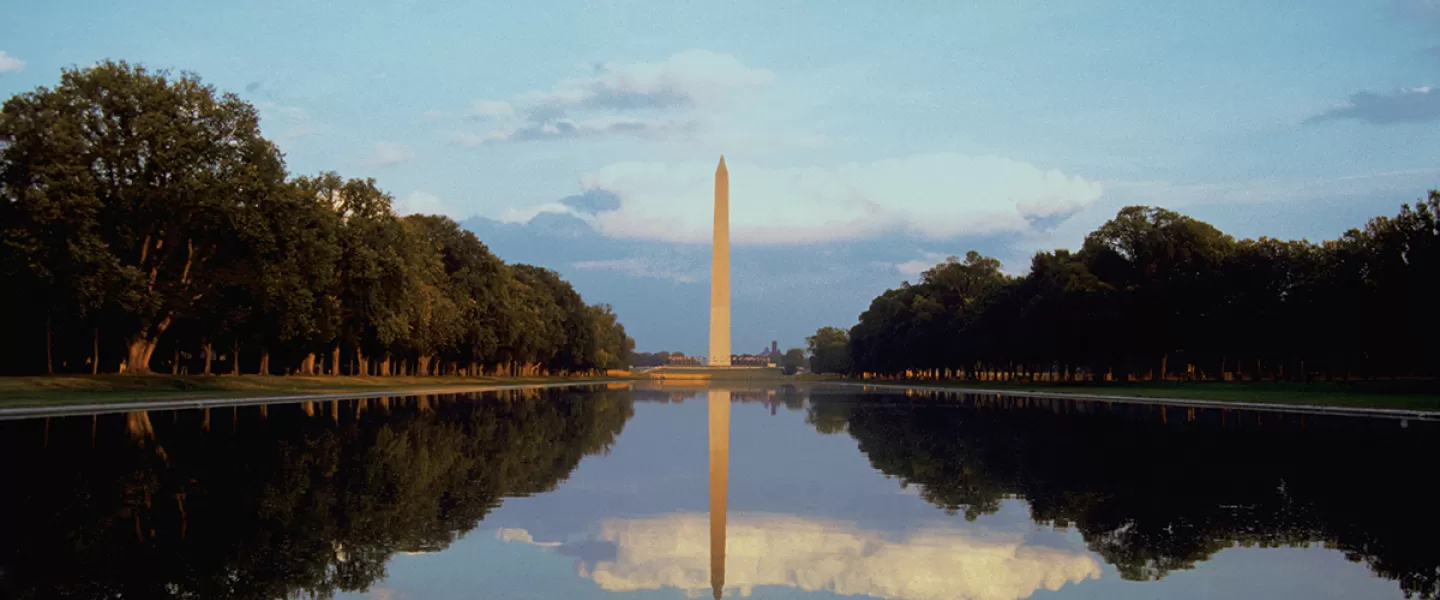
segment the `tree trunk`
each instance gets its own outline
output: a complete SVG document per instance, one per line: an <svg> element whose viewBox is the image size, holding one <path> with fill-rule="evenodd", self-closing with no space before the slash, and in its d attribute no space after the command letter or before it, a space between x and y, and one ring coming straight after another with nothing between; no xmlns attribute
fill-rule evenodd
<svg viewBox="0 0 1440 600"><path fill-rule="evenodd" d="M432 359L431 355L425 354L420 354L417 360L417 369L415 374L421 376L427 376L431 373L429 371Z"/></svg>
<svg viewBox="0 0 1440 600"><path fill-rule="evenodd" d="M171 367L172 375L179 375L179 363L180 353L178 347L173 350L172 355L172 363Z"/></svg>
<svg viewBox="0 0 1440 600"><path fill-rule="evenodd" d="M337 344L332 351L331 369L330 376L336 376L340 374L340 346Z"/></svg>
<svg viewBox="0 0 1440 600"><path fill-rule="evenodd" d="M204 368L203 375L211 375L213 355L213 350L212 345L208 342L206 342L203 347L204 353Z"/></svg>
<svg viewBox="0 0 1440 600"><path fill-rule="evenodd" d="M51 313L47 309L45 324L45 349L47 369L47 375L54 375L53 365L52 328Z"/></svg>
<svg viewBox="0 0 1440 600"><path fill-rule="evenodd" d="M368 374L368 364L358 343L355 347L355 353L358 366L352 374L354 376L359 376L364 374Z"/></svg>
<svg viewBox="0 0 1440 600"><path fill-rule="evenodd" d="M99 348L98 327L93 328L93 339L92 362L92 375L98 374L99 352Z"/></svg>
<svg viewBox="0 0 1440 600"><path fill-rule="evenodd" d="M269 363L270 353L268 349L262 349L258 374L262 376L266 376L270 375Z"/></svg>
<svg viewBox="0 0 1440 600"><path fill-rule="evenodd" d="M133 374L150 374L149 361L154 349L154 343L149 340L142 335L133 336L127 346L126 372Z"/></svg>
<svg viewBox="0 0 1440 600"><path fill-rule="evenodd" d="M381 361L380 366L380 371L378 375L386 377L390 376L391 372L391 358L389 353L387 351Z"/></svg>
<svg viewBox="0 0 1440 600"><path fill-rule="evenodd" d="M1168 353L1163 354L1160 362L1160 381L1168 381Z"/></svg>
<svg viewBox="0 0 1440 600"><path fill-rule="evenodd" d="M315 357L315 353L311 352L306 355L302 362L301 370L304 375L314 375L315 365L316 362Z"/></svg>

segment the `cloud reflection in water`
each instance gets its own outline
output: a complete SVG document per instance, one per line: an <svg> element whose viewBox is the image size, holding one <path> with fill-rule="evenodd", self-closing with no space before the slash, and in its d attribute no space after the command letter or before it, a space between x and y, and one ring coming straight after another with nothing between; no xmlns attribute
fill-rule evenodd
<svg viewBox="0 0 1440 600"><path fill-rule="evenodd" d="M783 586L805 590L903 600L961 599L972 600L1020 600L1042 588L1056 591L1066 584L1100 578L1101 564L1084 552L1029 543L1019 534L940 527L921 528L901 537L856 527L853 523L776 514L731 514L727 531L726 588L747 597L757 586ZM578 572L608 591L626 592L671 587L696 595L710 590L707 513L679 513L659 517L602 521L591 539L559 545L558 551L579 558ZM533 543L523 531L509 530L501 539Z"/></svg>

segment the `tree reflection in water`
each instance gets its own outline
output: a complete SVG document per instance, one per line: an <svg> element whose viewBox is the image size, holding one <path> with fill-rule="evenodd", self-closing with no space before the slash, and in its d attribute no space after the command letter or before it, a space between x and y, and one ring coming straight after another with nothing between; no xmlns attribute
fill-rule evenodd
<svg viewBox="0 0 1440 600"><path fill-rule="evenodd" d="M276 598L364 590L384 576L387 560L393 553L441 550L472 528L506 497L543 493L567 478L583 456L608 449L634 411L627 392L530 391L469 396L446 395L124 414L0 422L0 442L9 457L0 468L6 489L0 523L0 598Z"/></svg>
<svg viewBox="0 0 1440 600"><path fill-rule="evenodd" d="M1440 571L1440 528L1434 520L1433 460L1440 455L1440 427L1428 422L1328 417L1236 410L1196 409L960 394L864 395L815 391L806 418L821 433L849 432L876 469L918 489L925 500L970 520L997 510L1002 498L1026 499L1036 522L1077 528L1091 548L1129 580L1153 580L1194 565L1231 546L1282 547L1321 543L1367 565L1375 574L1398 582L1407 597L1436 598Z"/></svg>

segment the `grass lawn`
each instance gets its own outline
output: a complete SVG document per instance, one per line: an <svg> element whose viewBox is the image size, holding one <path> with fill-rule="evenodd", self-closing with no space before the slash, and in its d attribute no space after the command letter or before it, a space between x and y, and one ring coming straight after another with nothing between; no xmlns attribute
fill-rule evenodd
<svg viewBox="0 0 1440 600"><path fill-rule="evenodd" d="M1409 409L1440 411L1440 381L1369 381L1293 383L1289 382L1130 382L1068 383L908 381L852 381L856 383L900 384L1009 391L1017 393L1032 392L1185 399L1232 402Z"/></svg>
<svg viewBox="0 0 1440 600"><path fill-rule="evenodd" d="M359 393L395 390L475 387L494 385L533 384L622 379L618 377L592 378L533 377L402 377L257 376L151 375L76 376L0 377L0 408L137 401L175 400L355 392Z"/></svg>
<svg viewBox="0 0 1440 600"><path fill-rule="evenodd" d="M389 391L593 381L597 378L525 377L414 377L242 376L101 375L95 376L0 377L0 408L143 401ZM825 381L997 390L1017 393L1034 392L1283 404L1365 407L1440 411L1440 381L1370 381L1294 383L1246 382L1162 382L1060 383L916 381L870 381L846 380L829 376L805 375L791 380L818 383ZM737 370L728 373L721 371L716 379L754 379L783 380L777 370ZM716 371L701 369L673 369L671 375L714 375ZM606 380L645 378L643 372L632 376L598 378Z"/></svg>

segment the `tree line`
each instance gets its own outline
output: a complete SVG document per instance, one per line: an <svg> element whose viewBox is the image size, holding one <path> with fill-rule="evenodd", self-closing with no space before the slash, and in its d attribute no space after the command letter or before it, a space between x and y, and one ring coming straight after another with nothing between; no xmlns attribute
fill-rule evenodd
<svg viewBox="0 0 1440 600"><path fill-rule="evenodd" d="M1430 473L1413 460L1439 451L1434 423L1349 418L1228 410L1197 410L1193 408L967 394L867 395L816 390L810 392L807 420L822 434L848 433L877 470L916 490L928 503L972 521L998 511L1003 500L1024 499L1035 523L1079 530L1089 548L1131 581L1153 581L1196 566L1229 547L1325 547L1343 552L1347 560L1365 564L1376 576L1395 581L1407 598L1440 598L1440 552L1432 542L1437 532L1430 496L1413 490Z"/></svg>
<svg viewBox="0 0 1440 600"><path fill-rule="evenodd" d="M479 403L466 394L182 410L0 422L0 448L27 459L0 464L7 486L0 521L0 597L19 599L164 598L262 599L331 597L339 592L363 592L384 579L389 558L397 552L439 552L472 529L507 498L545 493L566 479L584 456L607 452L633 413L632 399L623 391L519 390L486 395Z"/></svg>
<svg viewBox="0 0 1440 600"><path fill-rule="evenodd" d="M395 214L390 196L371 179L345 178L333 172L290 177L278 147L260 135L257 109L230 93L220 93L191 73L176 76L121 61L63 71L59 85L11 96L0 110L0 275L9 287L0 303L0 327L8 333L0 351L0 374L127 372L397 374L570 372L625 367L635 345L607 305L589 305L552 270L500 261L476 236L445 216Z"/></svg>
<svg viewBox="0 0 1440 600"><path fill-rule="evenodd" d="M954 257L922 273L919 282L888 290L875 299L850 330L823 328L810 342L819 370L875 377L1064 380L1186 379L1197 380L1300 380L1390 377L1431 379L1440 374L1440 321L1433 316L1440 292L1440 191L1415 205L1404 205L1396 217L1378 217L1336 239L1318 243L1267 238L1236 240L1207 223L1161 208L1132 205L1088 235L1080 251L1037 252L1026 275L1015 278L1002 272L1000 262L971 250L963 260Z"/></svg>
<svg viewBox="0 0 1440 600"><path fill-rule="evenodd" d="M668 364L671 358L686 358L685 353L678 351L674 352L664 351L656 352L634 352L632 362L635 367L649 367L664 366Z"/></svg>

